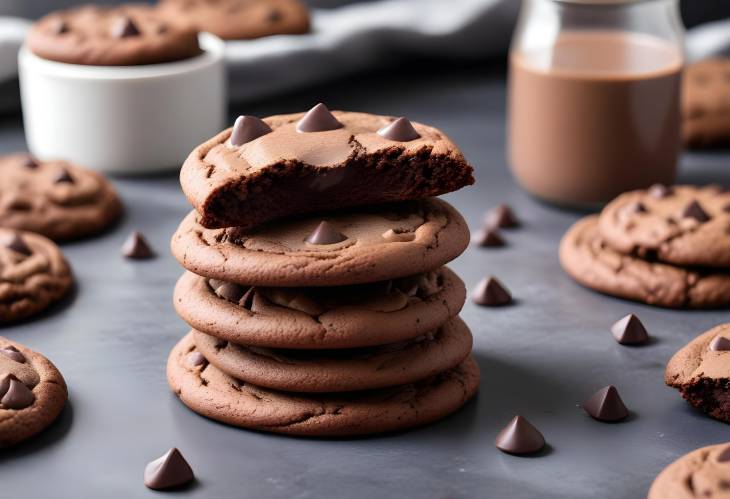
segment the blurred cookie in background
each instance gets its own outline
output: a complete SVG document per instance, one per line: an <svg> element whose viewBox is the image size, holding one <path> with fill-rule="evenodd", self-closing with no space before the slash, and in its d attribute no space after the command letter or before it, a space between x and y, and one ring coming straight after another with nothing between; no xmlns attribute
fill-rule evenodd
<svg viewBox="0 0 730 499"><path fill-rule="evenodd" d="M686 67L682 92L682 103L683 125L682 130L683 140L686 146L692 148L719 147L730 147L730 58L725 59L710 59L691 64Z"/></svg>

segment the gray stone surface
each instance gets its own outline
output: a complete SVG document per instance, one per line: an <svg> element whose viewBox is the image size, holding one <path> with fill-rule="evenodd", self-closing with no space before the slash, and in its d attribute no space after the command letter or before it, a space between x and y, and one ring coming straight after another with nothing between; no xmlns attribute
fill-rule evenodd
<svg viewBox="0 0 730 499"><path fill-rule="evenodd" d="M484 373L480 396L455 416L424 429L401 434L357 440L308 440L254 433L218 424L189 412L168 390L164 372L168 351L187 329L171 308L171 291L181 269L167 252L169 237L188 208L174 177L115 179L127 206L126 219L110 233L92 240L64 245L79 283L75 297L37 320L0 330L4 334L44 353L62 369L70 388L70 403L59 422L40 437L16 449L0 454L0 497L124 498L153 496L142 484L143 465L175 445L181 449L199 477L199 484L181 494L197 497L306 498L340 497L457 498L491 497L530 498L644 498L655 473L687 450L728 440L728 427L692 410L661 381L666 360L691 337L730 317L726 311L696 312L662 310L599 295L575 285L559 268L556 249L561 235L578 216L537 203L519 190L508 173L504 156L504 76L448 67L434 75L429 68L344 82L235 111L262 114L304 109L321 99L333 107L397 114L438 125L460 144L477 169L477 186L448 197L476 229L484 209L501 202L511 203L525 223L522 229L504 233L510 246L494 250L471 248L452 265L471 288L484 274L495 274L513 291L518 304L504 309L481 309L467 303L463 315L475 335L475 354ZM543 456L527 459L503 455L492 446L496 433L515 413L524 415L543 431L551 447ZM614 383L634 415L622 424L601 424L587 417L577 405L597 388ZM730 183L730 154L691 155L684 159L683 181ZM609 333L610 324L630 311L639 314L656 341L646 348L618 346ZM122 260L119 247L131 229L143 230L161 256L149 263ZM25 148L18 117L0 120L0 153Z"/></svg>

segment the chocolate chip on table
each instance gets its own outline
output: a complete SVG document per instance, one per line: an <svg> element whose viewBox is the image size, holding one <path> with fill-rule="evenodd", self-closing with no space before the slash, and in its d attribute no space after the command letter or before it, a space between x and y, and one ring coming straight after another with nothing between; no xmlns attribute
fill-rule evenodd
<svg viewBox="0 0 730 499"><path fill-rule="evenodd" d="M141 34L138 28L134 22L130 17L125 16L119 18L115 20L111 28L111 34L113 38L123 38L137 36Z"/></svg>
<svg viewBox="0 0 730 499"><path fill-rule="evenodd" d="M495 444L498 449L506 453L518 455L533 454L543 449L545 445L545 439L541 432L522 416L517 415L500 431L495 440Z"/></svg>
<svg viewBox="0 0 730 499"><path fill-rule="evenodd" d="M709 350L714 351L730 351L730 339L723 336L718 335L710 342L709 346Z"/></svg>
<svg viewBox="0 0 730 499"><path fill-rule="evenodd" d="M5 247L19 254L26 256L30 256L33 252L31 248L27 245L21 235L17 233L13 233L11 238L4 243Z"/></svg>
<svg viewBox="0 0 730 499"><path fill-rule="evenodd" d="M319 103L307 112L299 121L296 128L298 132L304 133L308 133L335 130L343 127L344 125L340 123L323 103Z"/></svg>
<svg viewBox="0 0 730 499"><path fill-rule="evenodd" d="M172 448L165 454L159 458L151 462L145 467L144 476L144 484L149 488L155 490L162 490L169 489L181 486L191 482L194 478L193 470L177 448Z"/></svg>
<svg viewBox="0 0 730 499"><path fill-rule="evenodd" d="M506 244L504 240L501 236L498 230L494 229L486 228L477 233L474 238L474 243L481 247L502 247Z"/></svg>
<svg viewBox="0 0 730 499"><path fill-rule="evenodd" d="M21 381L11 374L7 374L0 379L0 405L5 409L19 410L32 405L35 400L35 396L31 390Z"/></svg>
<svg viewBox="0 0 730 499"><path fill-rule="evenodd" d="M483 279L475 288L472 293L472 301L478 305L494 307L507 305L512 302L512 298L511 294L500 281L490 276Z"/></svg>
<svg viewBox="0 0 730 499"><path fill-rule="evenodd" d="M272 132L272 129L262 120L257 117L241 115L237 118L234 124L231 135L230 141L233 146L240 146L267 134Z"/></svg>
<svg viewBox="0 0 730 499"><path fill-rule="evenodd" d="M71 184L75 183L74 178L71 176L70 172L66 169L62 169L60 173L58 174L54 180L55 185L56 184L67 183L71 183Z"/></svg>
<svg viewBox="0 0 730 499"><path fill-rule="evenodd" d="M24 355L16 348L11 345L0 349L0 355L4 355L5 357L9 358L14 361L20 363L25 363L26 359Z"/></svg>
<svg viewBox="0 0 730 499"><path fill-rule="evenodd" d="M489 228L515 228L520 226L520 223L514 213L509 206L505 204L501 204L487 212L485 219L485 226Z"/></svg>
<svg viewBox="0 0 730 499"><path fill-rule="evenodd" d="M403 117L398 118L388 125L378 130L377 134L382 137L393 141L404 142L408 142L420 138L420 136L413 126L410 121Z"/></svg>
<svg viewBox="0 0 730 499"><path fill-rule="evenodd" d="M315 229L304 241L313 245L324 245L335 244L346 240L348 238L339 232L327 221L322 221Z"/></svg>
<svg viewBox="0 0 730 499"><path fill-rule="evenodd" d="M628 314L611 326L611 333L618 343L625 345L639 345L648 343L649 339L648 333L639 318L633 314Z"/></svg>
<svg viewBox="0 0 730 499"><path fill-rule="evenodd" d="M651 197L659 199L665 198L673 194L673 189L667 185L657 183L649 187L648 192Z"/></svg>
<svg viewBox="0 0 730 499"><path fill-rule="evenodd" d="M612 385L608 385L594 393L582 406L587 413L596 420L604 422L616 422L624 419L629 416L629 412L622 400L616 388Z"/></svg>
<svg viewBox="0 0 730 499"><path fill-rule="evenodd" d="M692 218L696 220L701 223L708 222L711 218L696 199L686 206L682 213L682 217L687 218Z"/></svg>
<svg viewBox="0 0 730 499"><path fill-rule="evenodd" d="M148 259L155 256L152 250L144 237L139 231L133 231L122 246L122 255L131 259Z"/></svg>

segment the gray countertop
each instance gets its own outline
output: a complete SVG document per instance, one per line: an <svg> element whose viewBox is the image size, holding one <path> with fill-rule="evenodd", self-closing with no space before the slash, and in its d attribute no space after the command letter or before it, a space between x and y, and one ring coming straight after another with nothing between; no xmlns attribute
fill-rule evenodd
<svg viewBox="0 0 730 499"><path fill-rule="evenodd" d="M494 250L471 248L451 265L471 288L484 274L495 274L513 291L518 303L503 309L483 309L467 303L462 315L472 329L483 380L479 397L454 416L421 430L357 440L311 440L256 433L215 423L190 412L169 392L164 374L168 351L187 330L171 306L172 287L182 271L167 251L170 236L188 209L174 176L145 179L114 179L127 207L126 217L115 229L95 239L62 246L75 270L78 286L75 296L37 319L2 329L0 333L40 351L57 364L70 386L70 401L60 420L38 438L0 455L0 497L113 498L150 497L156 494L142 486L143 465L175 445L181 449L200 479L196 486L179 494L197 497L295 498L324 497L472 498L476 497L643 498L654 476L667 464L693 448L730 440L728 427L691 409L663 381L664 364L677 349L697 334L730 317L726 311L699 312L662 310L600 295L577 286L560 269L556 253L560 236L579 215L537 203L519 190L507 171L504 154L504 79L501 73L414 64L394 77L384 73L234 110L259 115L305 109L320 99L334 107L402 115L441 127L459 144L477 169L477 185L447 197L476 229L485 209L503 201L512 205L526 225L522 229L505 233L510 247ZM493 447L494 435L515 414L523 414L542 430L551 447L541 457L521 458L502 454ZM595 390L609 383L616 385L633 414L628 422L604 425L587 417L577 405ZM710 154L684 157L682 181L730 183L730 155ZM638 314L657 341L644 348L618 346L608 332L609 325L630 311ZM151 262L132 262L121 259L118 249L131 229L141 229L161 255ZM0 118L0 153L25 148L19 117Z"/></svg>

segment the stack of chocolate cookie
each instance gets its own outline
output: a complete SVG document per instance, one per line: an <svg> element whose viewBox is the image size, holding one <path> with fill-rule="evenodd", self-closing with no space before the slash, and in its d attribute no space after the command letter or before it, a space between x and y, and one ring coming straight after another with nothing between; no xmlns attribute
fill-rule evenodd
<svg viewBox="0 0 730 499"><path fill-rule="evenodd" d="M578 282L597 291L660 306L678 308L696 308L723 307L730 304L730 192L716 186L699 187L654 185L650 189L625 193L607 205L599 216L590 216L579 221L566 234L561 244L560 255L563 268Z"/></svg>
<svg viewBox="0 0 730 499"><path fill-rule="evenodd" d="M185 218L172 240L172 252L187 270L176 286L174 301L178 313L194 329L175 346L168 360L168 380L173 390L188 407L207 417L246 428L309 436L343 436L401 430L432 422L455 411L474 395L479 385L479 369L470 354L473 337L458 315L465 300L464 284L446 265L467 247L470 237L464 219L449 204L432 197L473 183L472 170L456 147L440 130L406 120L368 114L330 111L321 103L308 112L260 119L244 115L230 128L194 150L182 168L181 183L195 210Z"/></svg>

